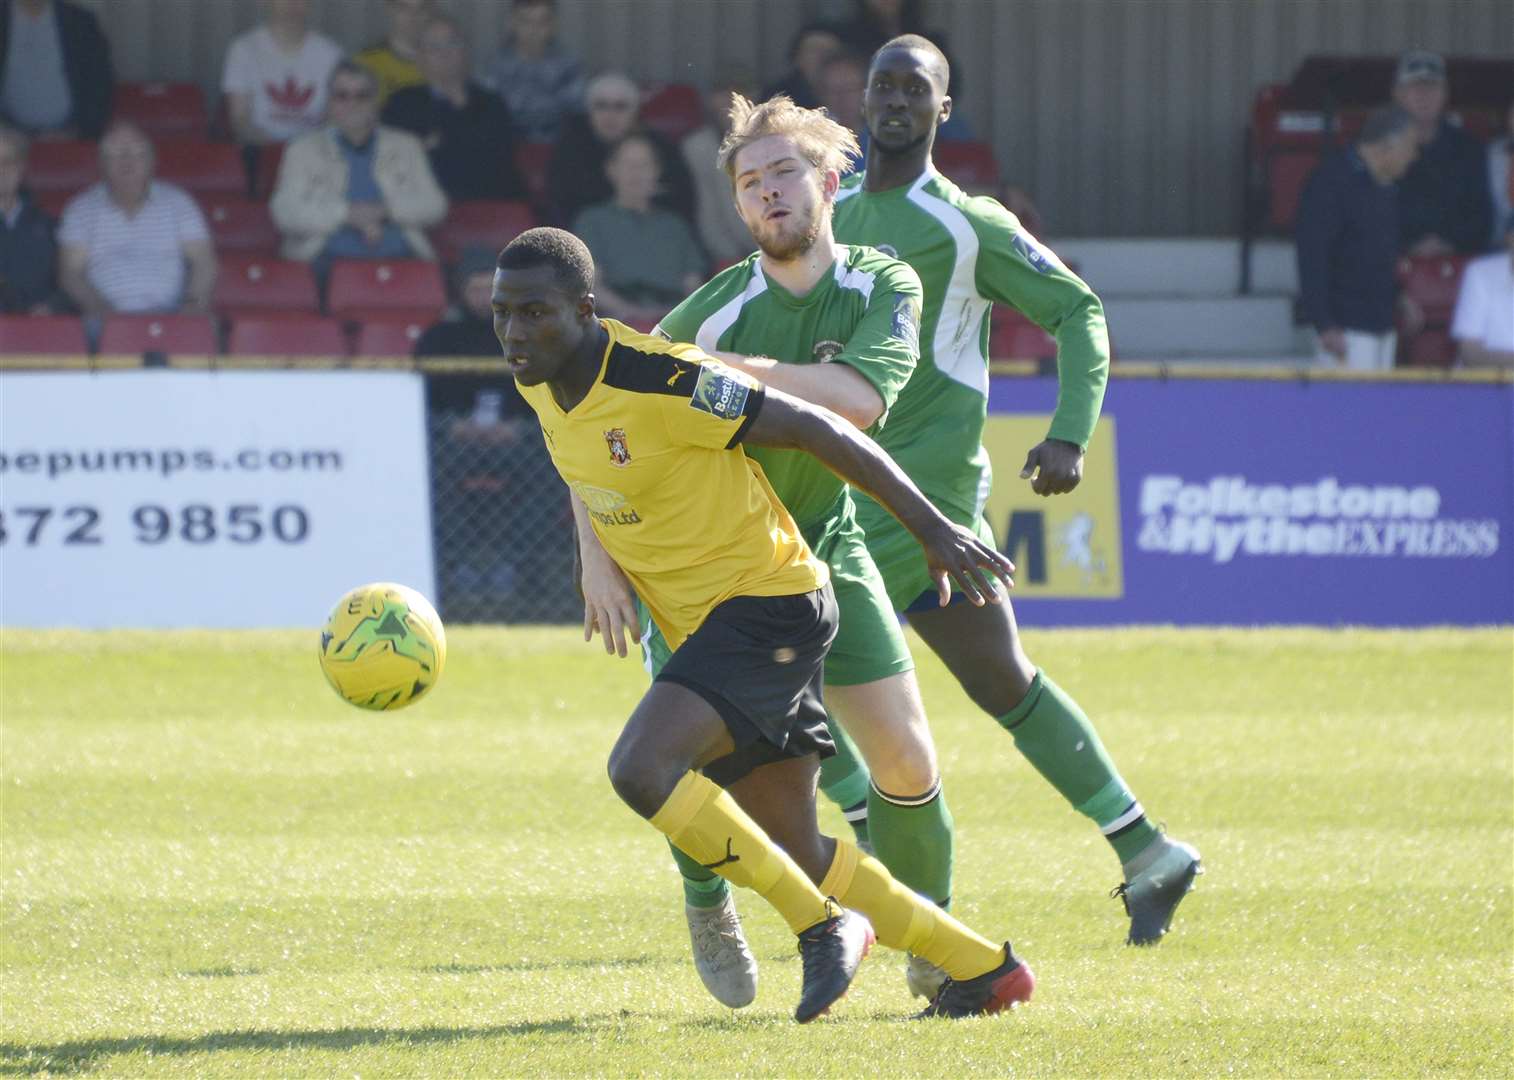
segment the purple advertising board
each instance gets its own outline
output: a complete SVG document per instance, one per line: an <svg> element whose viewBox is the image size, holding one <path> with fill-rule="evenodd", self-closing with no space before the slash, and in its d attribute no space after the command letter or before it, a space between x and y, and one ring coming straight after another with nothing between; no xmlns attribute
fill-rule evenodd
<svg viewBox="0 0 1514 1080"><path fill-rule="evenodd" d="M1115 445L1089 455L1089 466L1112 462L1117 475L1103 512L1094 508L1034 547L1024 526L1057 500L1038 500L1017 477L1027 445L994 452L996 533L1024 574L1046 564L1079 566L1089 587L1047 591L1028 578L1015 606L1030 625L1103 625L1139 623L1405 626L1509 624L1514 614L1514 385L1503 383L1115 377L1111 380L1098 435ZM1051 413L1055 403L1055 379L995 377L990 388L990 422ZM1107 557L1089 542L1106 522Z"/></svg>

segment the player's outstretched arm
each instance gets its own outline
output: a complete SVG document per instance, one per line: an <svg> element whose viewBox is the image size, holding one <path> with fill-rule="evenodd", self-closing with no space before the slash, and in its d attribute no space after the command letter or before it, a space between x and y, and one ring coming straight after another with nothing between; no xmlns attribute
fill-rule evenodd
<svg viewBox="0 0 1514 1080"><path fill-rule="evenodd" d="M756 378L768 386L836 413L859 429L866 429L878 420L885 410L885 402L874 385L858 372L845 364L792 364L765 357L749 357L727 352L711 354L723 362Z"/></svg>
<svg viewBox="0 0 1514 1080"><path fill-rule="evenodd" d="M584 641L590 641L596 628L601 633L606 651L624 657L628 655L627 641L639 643L639 622L636 616L633 591L624 573L604 549L592 527L587 508L576 492L569 491L574 516L580 567L580 586L585 605Z"/></svg>
<svg viewBox="0 0 1514 1080"><path fill-rule="evenodd" d="M973 532L955 524L940 513L889 456L871 440L834 413L768 387L762 405L742 438L749 445L805 450L847 482L870 495L897 517L922 546L943 606L950 601L950 579L955 579L974 605L1001 601L994 576L1011 588L1014 566L1007 557L979 540Z"/></svg>

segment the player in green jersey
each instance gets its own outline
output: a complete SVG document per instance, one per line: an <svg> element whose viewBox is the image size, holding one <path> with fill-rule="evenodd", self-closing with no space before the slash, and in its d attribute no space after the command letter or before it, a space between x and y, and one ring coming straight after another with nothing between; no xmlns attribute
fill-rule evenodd
<svg viewBox="0 0 1514 1080"><path fill-rule="evenodd" d="M1089 287L1020 227L1016 218L993 199L968 196L933 168L931 153L937 128L950 114L947 60L936 46L916 34L886 42L873 57L863 107L870 138L864 172L848 179L838 197L834 232L842 242L871 244L895 253L918 271L925 289L921 359L877 439L947 517L990 535L982 514L990 483L989 460L980 442L986 414L988 318L993 301L1014 306L1057 337L1058 401L1047 438L1029 451L1021 476L1042 497L1072 491L1082 479L1083 456L1101 408L1108 367L1108 340L1102 306ZM1076 702L1032 663L1023 648L1010 604L938 606L925 600L924 563L900 543L907 538L875 502L858 496L858 514L893 603L952 672L973 701L998 720L1030 763L1080 812L1095 822L1120 859L1125 880L1117 890L1131 920L1128 942L1147 945L1159 941L1201 867L1197 850L1158 831L1121 777L1095 729Z"/></svg>
<svg viewBox="0 0 1514 1080"><path fill-rule="evenodd" d="M700 288L663 319L656 332L674 341L690 342L773 387L826 406L871 434L886 429L888 412L916 365L921 298L918 277L907 265L870 248L836 246L831 239L831 210L845 153L857 149L853 135L819 111L802 109L783 97L756 106L738 97L719 163L733 180L737 205L760 250ZM868 766L842 770L851 791L827 782L826 791L845 808L866 808L872 849L899 881L945 908L950 900L954 833L910 656L881 576L871 562L847 484L799 450L751 447L748 454L762 469L813 551L829 564L841 617L838 635L825 664L826 704L859 746ZM756 965L742 937L729 890L720 878L675 852L685 879L685 898L697 968L713 995L730 1006L745 1005L756 992ZM590 537L581 538L586 609L613 636L627 618L627 589ZM640 637L654 677L670 655L656 627L644 619ZM929 967L912 957L906 973ZM929 996L940 987L933 970Z"/></svg>

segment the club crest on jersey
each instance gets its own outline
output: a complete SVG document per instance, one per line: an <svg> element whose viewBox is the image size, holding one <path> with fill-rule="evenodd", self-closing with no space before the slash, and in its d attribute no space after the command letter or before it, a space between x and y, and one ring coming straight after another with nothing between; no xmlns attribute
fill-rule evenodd
<svg viewBox="0 0 1514 1080"><path fill-rule="evenodd" d="M815 343L812 353L813 362L822 363L828 363L844 351L843 343L832 340L823 340Z"/></svg>
<svg viewBox="0 0 1514 1080"><path fill-rule="evenodd" d="M623 467L629 464L631 457L628 450L626 431L621 428L613 428L604 432L604 437L608 446L612 465L619 467Z"/></svg>
<svg viewBox="0 0 1514 1080"><path fill-rule="evenodd" d="M713 364L706 364L701 367L690 402L691 407L711 414L722 419L731 419L742 414L749 395L750 386L729 369Z"/></svg>

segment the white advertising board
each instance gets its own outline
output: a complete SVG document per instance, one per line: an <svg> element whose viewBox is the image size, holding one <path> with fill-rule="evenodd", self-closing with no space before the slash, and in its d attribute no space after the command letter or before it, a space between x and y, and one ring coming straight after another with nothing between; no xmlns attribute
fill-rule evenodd
<svg viewBox="0 0 1514 1080"><path fill-rule="evenodd" d="M196 627L229 628L318 626L343 591L368 581L395 580L435 597L423 379L406 372L194 372L151 370L102 373L8 373L0 377L0 625L20 627L147 628Z"/></svg>

